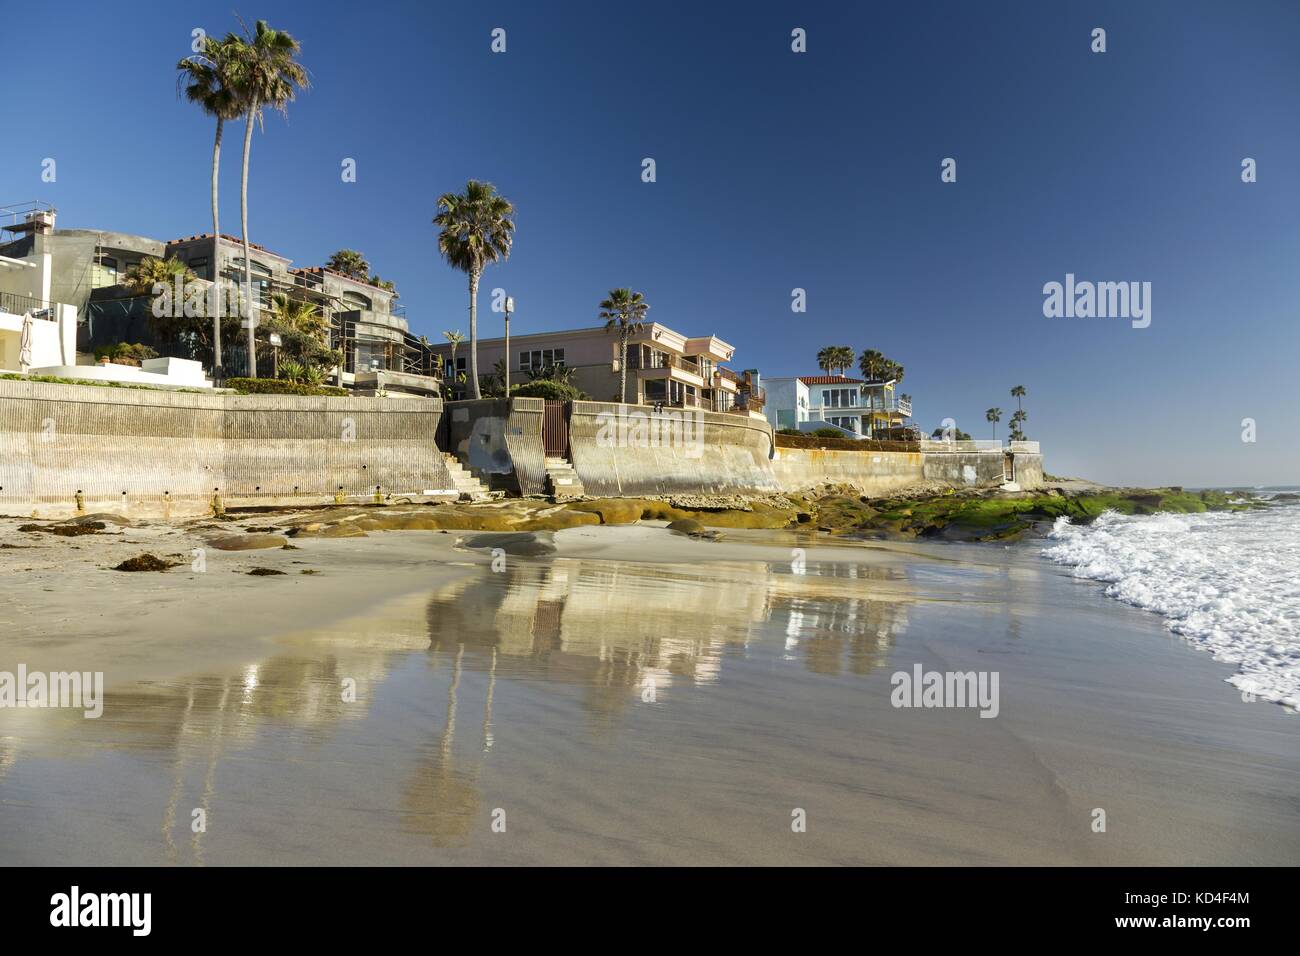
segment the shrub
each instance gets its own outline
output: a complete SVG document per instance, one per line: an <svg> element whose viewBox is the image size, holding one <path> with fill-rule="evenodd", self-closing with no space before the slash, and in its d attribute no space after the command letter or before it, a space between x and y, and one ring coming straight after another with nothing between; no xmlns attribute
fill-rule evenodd
<svg viewBox="0 0 1300 956"><path fill-rule="evenodd" d="M777 433L784 435L800 435L801 433L798 429L789 427L778 429Z"/></svg>
<svg viewBox="0 0 1300 956"><path fill-rule="evenodd" d="M567 401L585 399L586 395L571 384L544 379L538 379L512 388L511 392L512 396L541 398L551 400L563 400Z"/></svg>
<svg viewBox="0 0 1300 956"><path fill-rule="evenodd" d="M812 436L824 438L845 438L850 437L838 429L832 428L817 428L810 433Z"/></svg>
<svg viewBox="0 0 1300 956"><path fill-rule="evenodd" d="M143 360L159 357L157 351L150 346L138 343L134 344L125 342L121 342L113 345L99 346L94 349L94 354L97 361L103 358L108 358L113 363L137 367L141 366Z"/></svg>
<svg viewBox="0 0 1300 956"><path fill-rule="evenodd" d="M229 378L224 385L240 394L269 394L311 396L345 396L349 393L344 389L332 386L311 385L278 379Z"/></svg>

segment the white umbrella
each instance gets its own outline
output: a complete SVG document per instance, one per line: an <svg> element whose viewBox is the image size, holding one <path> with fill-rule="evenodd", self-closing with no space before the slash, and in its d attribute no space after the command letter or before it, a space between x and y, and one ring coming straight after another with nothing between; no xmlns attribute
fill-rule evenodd
<svg viewBox="0 0 1300 956"><path fill-rule="evenodd" d="M32 310L28 310L24 313L20 339L19 362L21 372L26 373L32 362L32 342L34 331Z"/></svg>

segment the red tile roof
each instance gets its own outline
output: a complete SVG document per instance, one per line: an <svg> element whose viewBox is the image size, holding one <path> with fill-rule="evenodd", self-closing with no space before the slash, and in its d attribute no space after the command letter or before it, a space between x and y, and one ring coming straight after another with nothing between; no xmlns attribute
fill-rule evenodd
<svg viewBox="0 0 1300 956"><path fill-rule="evenodd" d="M193 241L214 238L212 233L204 233L171 240L164 244L169 245L184 243ZM283 259L284 257L261 245L250 241L248 246L253 249L273 255ZM221 234L222 239L231 243L242 246L242 239L228 234Z"/></svg>
<svg viewBox="0 0 1300 956"><path fill-rule="evenodd" d="M842 376L818 375L816 376L799 376L799 380L806 385L856 384L862 384L863 380L849 378Z"/></svg>

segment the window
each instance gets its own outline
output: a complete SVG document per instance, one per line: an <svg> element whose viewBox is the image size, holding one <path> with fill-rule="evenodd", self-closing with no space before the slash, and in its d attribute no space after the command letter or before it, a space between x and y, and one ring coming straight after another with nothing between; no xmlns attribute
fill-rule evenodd
<svg viewBox="0 0 1300 956"><path fill-rule="evenodd" d="M118 260L114 257L103 254L96 254L92 270L92 287L97 288L115 285L118 283Z"/></svg>
<svg viewBox="0 0 1300 956"><path fill-rule="evenodd" d="M851 407L857 407L857 393L855 389L823 389L823 405L834 408Z"/></svg>
<svg viewBox="0 0 1300 956"><path fill-rule="evenodd" d="M523 371L538 370L555 365L563 365L565 360L565 349L543 349L519 352L519 359L518 370Z"/></svg>
<svg viewBox="0 0 1300 956"><path fill-rule="evenodd" d="M208 270L209 262L208 257L200 257L189 260L188 265L191 270L198 278L205 279L210 279Z"/></svg>
<svg viewBox="0 0 1300 956"><path fill-rule="evenodd" d="M372 310L372 301L365 296L353 291L345 291L342 296L343 303L351 309Z"/></svg>
<svg viewBox="0 0 1300 956"><path fill-rule="evenodd" d="M272 273L268 267L256 261L252 261L250 271L253 277L253 282L259 289L259 296L263 296L270 291L270 285L269 278ZM234 280L238 285L243 283L244 258L240 257L231 260L232 267L235 271Z"/></svg>

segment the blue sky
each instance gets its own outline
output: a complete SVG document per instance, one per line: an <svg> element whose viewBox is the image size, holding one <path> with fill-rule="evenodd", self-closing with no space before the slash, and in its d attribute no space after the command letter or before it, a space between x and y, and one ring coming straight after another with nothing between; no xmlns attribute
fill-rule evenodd
<svg viewBox="0 0 1300 956"><path fill-rule="evenodd" d="M1300 353L1300 4L1279 2L805 4L801 3L261 3L234 8L298 36L314 87L254 138L249 237L307 266L341 247L359 248L399 288L416 334L467 327L465 279L437 259L432 219L436 197L473 177L493 181L519 208L515 253L483 281L517 298L516 332L592 325L607 289L627 284L645 293L653 318L688 334L715 333L737 346L737 364L770 376L813 373L820 345L874 346L905 365L918 421L929 430L949 415L977 437L990 437L985 408L1015 409L1008 388L1026 385L1029 436L1044 441L1049 471L1129 484L1300 484L1298 357ZM4 33L48 48L50 59L10 70L22 94L3 98L0 203L39 198L58 206L61 226L105 228L167 238L208 231L212 122L176 97L174 67L196 26L220 34L236 26L231 6L210 3L10 3ZM1121 319L1045 319L1042 286L1070 272L1082 280L1152 282L1152 325L1140 330ZM235 125L223 151L222 231L237 233L240 134ZM500 319L481 296L483 336L500 335ZM807 29L808 53L790 52L792 28ZM1241 183L1242 158L1258 161L1258 183ZM808 312L791 313L792 288L807 289ZM1107 29L1107 53L1090 52L1090 31ZM507 53L490 52L492 28L507 30ZM957 183L939 181L944 157L957 159ZM43 158L57 159L57 183L40 181ZM357 160L357 183L341 182L342 158ZM642 158L656 159L657 183L641 182ZM1243 418L1257 421L1257 442L1241 442Z"/></svg>

